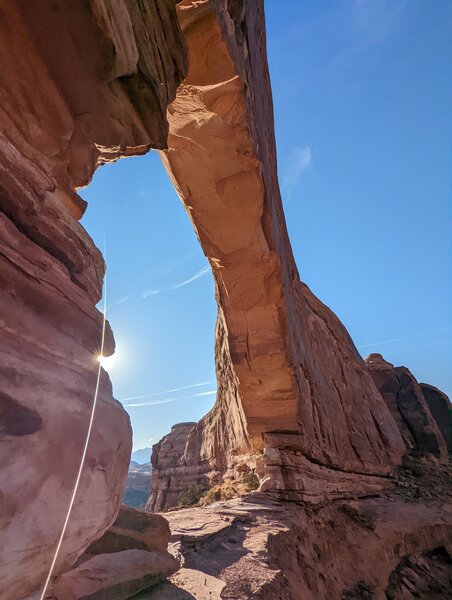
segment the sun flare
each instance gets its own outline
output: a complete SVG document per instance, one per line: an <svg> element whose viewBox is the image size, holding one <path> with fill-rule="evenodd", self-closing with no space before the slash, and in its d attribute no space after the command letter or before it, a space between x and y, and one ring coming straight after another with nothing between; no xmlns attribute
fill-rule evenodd
<svg viewBox="0 0 452 600"><path fill-rule="evenodd" d="M102 367L103 368L107 371L111 370L114 365L116 362L116 355L114 354L109 356L105 356L101 354L96 358Z"/></svg>

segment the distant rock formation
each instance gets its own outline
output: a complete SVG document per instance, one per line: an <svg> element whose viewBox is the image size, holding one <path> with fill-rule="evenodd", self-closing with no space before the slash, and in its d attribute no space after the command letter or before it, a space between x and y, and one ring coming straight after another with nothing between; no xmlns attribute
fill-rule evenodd
<svg viewBox="0 0 452 600"><path fill-rule="evenodd" d="M151 477L151 463L139 464L133 461L130 462L129 468L124 490L123 501L126 505L136 508L145 508L147 502L149 497L149 493Z"/></svg>
<svg viewBox="0 0 452 600"><path fill-rule="evenodd" d="M444 439L450 455L452 453L452 405L447 395L434 386L424 383L420 383L421 390L433 416Z"/></svg>
<svg viewBox="0 0 452 600"><path fill-rule="evenodd" d="M447 450L446 443L430 410L429 404L426 400L422 388L409 370L405 367L395 367L384 359L381 354L371 354L364 360L372 376L376 385L394 417L404 439L407 449L415 448L420 452L429 453L443 460L447 460ZM431 399L434 392L430 392Z"/></svg>
<svg viewBox="0 0 452 600"><path fill-rule="evenodd" d="M152 459L152 474L151 485L148 489L148 496L147 509L157 512L169 506L176 506L179 494L193 481L193 470L188 467L184 473L183 457L189 434L196 427L196 422L185 422L174 425L169 433L153 446Z"/></svg>

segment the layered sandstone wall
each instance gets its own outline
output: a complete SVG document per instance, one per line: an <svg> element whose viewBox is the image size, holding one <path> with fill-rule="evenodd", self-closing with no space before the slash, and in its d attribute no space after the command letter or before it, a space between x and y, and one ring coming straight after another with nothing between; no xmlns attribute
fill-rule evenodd
<svg viewBox="0 0 452 600"><path fill-rule="evenodd" d="M0 490L0 575L2 600L17 599L43 587L67 511L85 440L96 383L103 317L95 307L100 298L105 266L100 253L78 221L85 207L75 189L89 181L97 165L120 156L141 153L150 147L165 148L167 134L166 107L185 72L185 50L175 15L173 0L130 2L126 0L93 0L88 2L4 0L0 12L0 308L0 431L1 453ZM56 574L69 566L92 540L101 535L114 519L120 503L130 455L131 433L128 415L113 398L108 375L102 372L92 435L75 505L56 567ZM114 348L113 336L107 324L104 354L110 354Z"/></svg>

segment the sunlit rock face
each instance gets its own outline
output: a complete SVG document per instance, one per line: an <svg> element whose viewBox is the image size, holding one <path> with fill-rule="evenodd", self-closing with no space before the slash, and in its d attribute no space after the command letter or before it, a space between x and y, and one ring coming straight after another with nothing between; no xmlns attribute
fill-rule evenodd
<svg viewBox="0 0 452 600"><path fill-rule="evenodd" d="M185 422L174 425L171 429L170 433L163 437L158 443L153 446L152 455L151 493L147 503L147 507L157 512L168 506L173 506L177 504L179 493L183 491L193 480L193 471L189 467L185 473L183 468L179 461L184 454L189 434L197 424L193 422Z"/></svg>
<svg viewBox="0 0 452 600"><path fill-rule="evenodd" d="M105 267L100 253L78 222L85 204L76 194L76 187L88 183L97 165L122 155L141 153L152 147L164 148L167 136L166 108L185 72L185 54L172 1L146 2L107 1L75 2L32 2L4 0L0 13L0 294L0 575L2 600L17 600L43 587L67 511L83 449L96 383L103 317L95 307L100 298ZM69 567L81 552L113 522L121 499L131 450L131 430L127 414L113 398L108 375L102 372L92 437L74 509L54 573ZM104 355L114 350L113 336L107 325Z"/></svg>
<svg viewBox="0 0 452 600"><path fill-rule="evenodd" d="M265 447L274 451L263 466L268 488L294 489L319 498L341 489L341 493L375 490L379 485L378 476L386 475L399 460L405 448L398 429L342 323L300 281L287 234L277 177L271 92L266 59L263 2L182 1L176 10L188 47L189 71L168 111L169 130L168 149L160 154L192 221L201 244L214 272L219 310L216 341L218 396L216 405L191 433L179 465L181 475L197 467L200 482L207 471L217 475L233 468L238 456L260 454ZM177 486L177 475L170 480Z"/></svg>

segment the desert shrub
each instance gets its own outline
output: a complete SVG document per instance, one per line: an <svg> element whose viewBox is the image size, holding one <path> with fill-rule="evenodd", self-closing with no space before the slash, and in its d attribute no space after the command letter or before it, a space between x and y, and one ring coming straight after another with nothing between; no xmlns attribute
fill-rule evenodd
<svg viewBox="0 0 452 600"><path fill-rule="evenodd" d="M204 506L211 504L218 501L222 499L222 493L220 488L216 486L216 487L213 488L207 491L202 497L200 503Z"/></svg>
<svg viewBox="0 0 452 600"><path fill-rule="evenodd" d="M197 484L192 484L184 490L179 493L177 505L178 508L184 508L193 506L197 504L203 495L205 491L205 487L201 485Z"/></svg>
<svg viewBox="0 0 452 600"><path fill-rule="evenodd" d="M253 471L249 471L249 472L244 473L242 477L242 482L248 491L256 490L259 486L260 482L258 477Z"/></svg>
<svg viewBox="0 0 452 600"><path fill-rule="evenodd" d="M205 506L221 500L224 501L229 500L236 497L240 495L234 484L232 480L227 479L207 490L200 500L200 505Z"/></svg>

